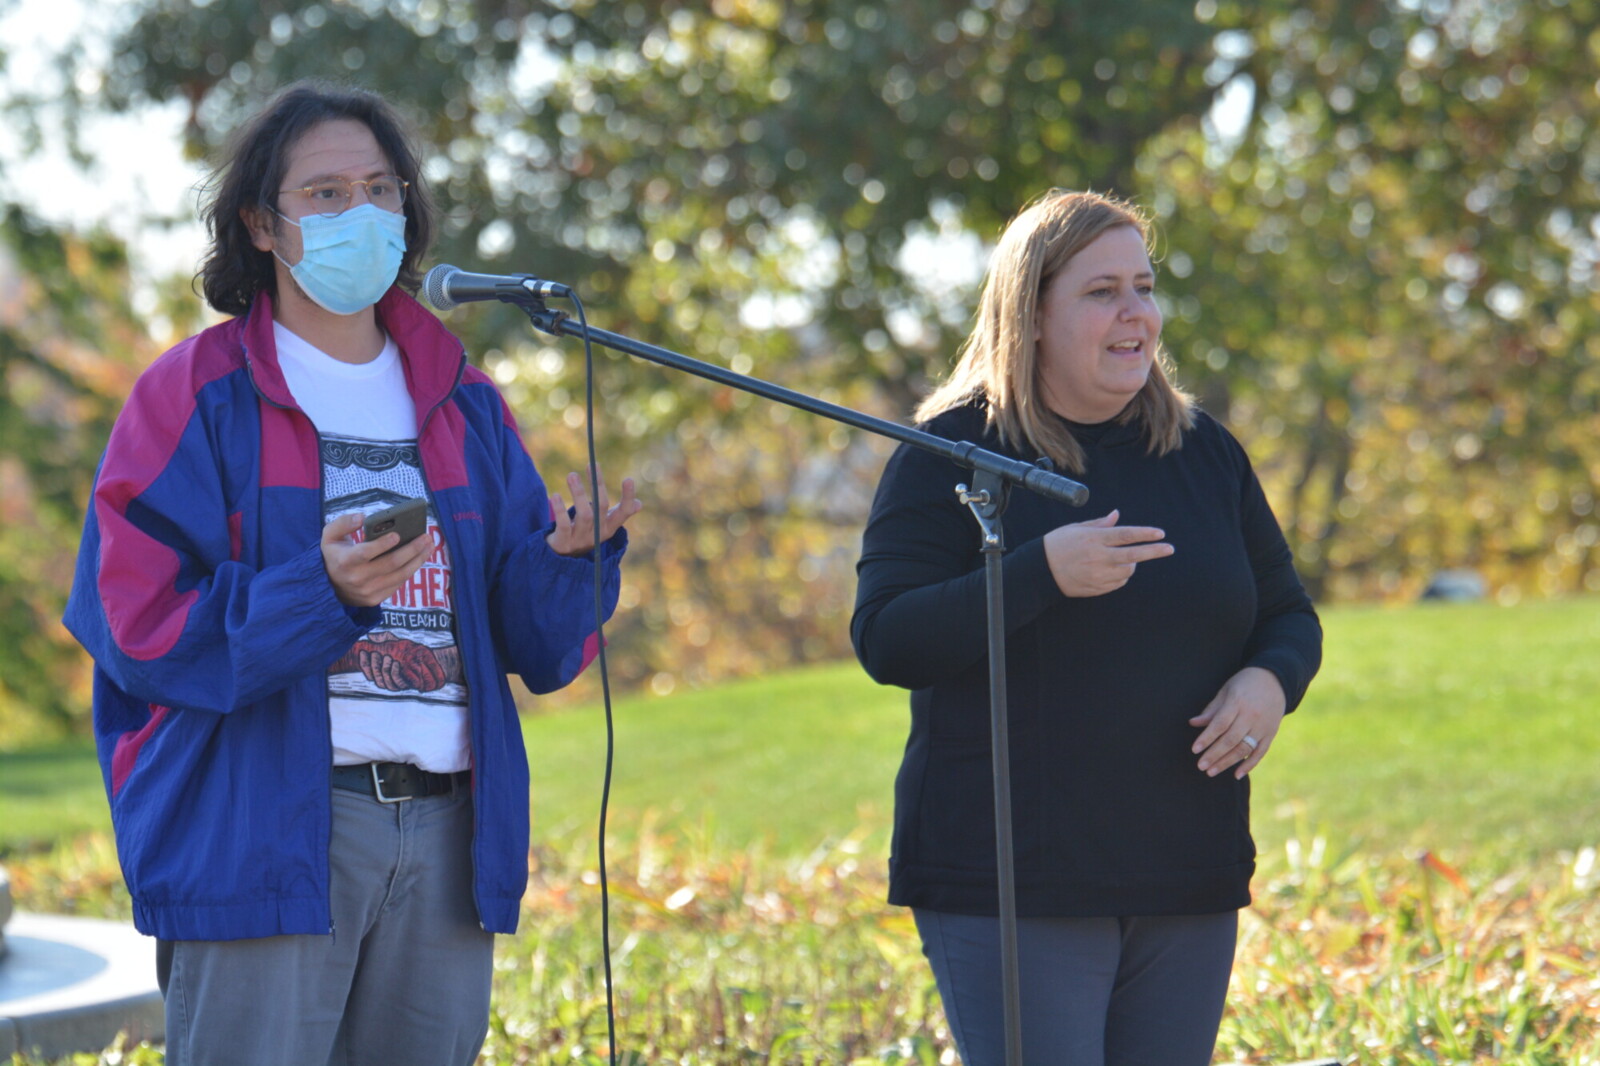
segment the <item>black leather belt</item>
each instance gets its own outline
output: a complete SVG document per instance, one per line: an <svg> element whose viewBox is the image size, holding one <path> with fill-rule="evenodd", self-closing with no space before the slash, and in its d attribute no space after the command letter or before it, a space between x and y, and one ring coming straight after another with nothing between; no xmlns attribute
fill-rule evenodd
<svg viewBox="0 0 1600 1066"><path fill-rule="evenodd" d="M368 795L386 803L399 802L422 796L448 794L470 785L471 770L464 770L452 773L439 773L426 771L407 763L376 762L372 763L333 766L331 779L333 787Z"/></svg>

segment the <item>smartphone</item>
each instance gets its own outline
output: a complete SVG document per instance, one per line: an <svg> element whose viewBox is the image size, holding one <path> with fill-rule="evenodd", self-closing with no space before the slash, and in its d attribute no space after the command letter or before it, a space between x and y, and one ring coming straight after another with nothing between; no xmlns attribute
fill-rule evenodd
<svg viewBox="0 0 1600 1066"><path fill-rule="evenodd" d="M393 506L366 516L363 528L365 541L370 542L390 532L398 532L400 539L396 547L409 543L426 530L427 511L428 501L422 497L403 501Z"/></svg>

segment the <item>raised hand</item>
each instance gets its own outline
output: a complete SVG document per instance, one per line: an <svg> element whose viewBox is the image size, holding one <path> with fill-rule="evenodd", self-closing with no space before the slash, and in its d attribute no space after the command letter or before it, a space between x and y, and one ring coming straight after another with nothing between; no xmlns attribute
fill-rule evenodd
<svg viewBox="0 0 1600 1066"><path fill-rule="evenodd" d="M1164 540L1164 531L1153 527L1118 526L1119 512L1114 510L1101 518L1059 527L1044 535L1044 544L1051 573L1063 594L1070 597L1088 597L1106 594L1122 587L1132 576L1139 563L1171 555L1175 548Z"/></svg>
<svg viewBox="0 0 1600 1066"><path fill-rule="evenodd" d="M592 553L595 542L594 517L596 509L590 502L587 482L575 471L567 475L567 484L573 499L573 514L569 515L567 506L559 493L551 494L550 501L555 530L545 538L554 551L564 556L580 556ZM599 487L598 511L601 515L600 541L607 541L634 515L642 509L642 502L636 498L633 478L626 478L621 482L622 496L615 506L610 506L607 488L596 470Z"/></svg>

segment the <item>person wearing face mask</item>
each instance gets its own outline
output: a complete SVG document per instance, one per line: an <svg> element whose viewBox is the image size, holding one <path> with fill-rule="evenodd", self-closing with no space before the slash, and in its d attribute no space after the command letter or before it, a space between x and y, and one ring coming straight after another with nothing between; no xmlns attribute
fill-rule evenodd
<svg viewBox="0 0 1600 1066"><path fill-rule="evenodd" d="M94 724L122 867L139 930L157 938L169 1066L304 1066L321 1063L438 1066L473 1062L487 1031L494 934L514 931L528 871L528 769L508 672L539 693L565 686L595 652L596 516L604 612L616 606L628 519L640 509L631 480L592 507L582 477L567 477L572 509L540 480L505 401L440 321L413 299L435 218L416 152L393 108L368 92L304 82L284 91L240 131L213 181L207 213L211 245L199 277L209 305L231 317L167 351L141 375L113 430L96 479L65 623L94 658ZM426 501L423 533L364 537L366 516L412 499Z"/></svg>
<svg viewBox="0 0 1600 1066"><path fill-rule="evenodd" d="M1321 629L1244 449L1172 383L1159 345L1161 324L1146 218L1130 204L1093 193L1052 190L1027 207L1006 229L994 253L973 330L950 377L917 410L924 430L1031 462L1042 456L1089 487L1090 513L1017 489L1005 514L1004 590L1023 1062L1086 1066L1203 1066L1211 1060L1233 959L1238 910L1249 903L1255 851L1249 828L1250 779L1321 664ZM911 908L965 1066L996 1066L1007 1061L997 891L984 573L978 524L953 490L971 475L947 460L904 446L888 461L864 534L852 635L859 658L874 680L911 689L911 731L897 780L889 901Z"/></svg>

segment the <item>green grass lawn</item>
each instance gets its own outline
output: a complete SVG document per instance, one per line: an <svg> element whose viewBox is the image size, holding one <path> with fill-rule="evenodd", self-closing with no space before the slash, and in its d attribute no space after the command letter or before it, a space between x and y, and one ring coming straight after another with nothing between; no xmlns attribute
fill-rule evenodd
<svg viewBox="0 0 1600 1066"><path fill-rule="evenodd" d="M1401 609L1349 608L1327 612L1324 666L1301 710L1287 720L1273 754L1257 774L1256 824L1264 842L1279 839L1287 832L1286 808L1299 807L1315 828L1373 849L1416 847L1512 860L1600 844L1600 733L1593 717L1600 692L1600 600L1589 598L1504 608L1488 605L1417 605Z"/></svg>
<svg viewBox="0 0 1600 1066"><path fill-rule="evenodd" d="M1600 598L1505 606L1486 604L1325 610L1325 665L1301 710L1287 720L1271 755L1255 774L1256 828L1264 853L1278 849L1287 837L1313 833L1375 853L1416 847L1496 865L1600 843L1600 732L1587 717L1600 691ZM646 825L724 847L768 846L779 855L796 855L846 835L867 834L866 854L883 854L894 774L906 726L906 693L876 686L852 662L812 668L663 698L631 697L615 703L616 753L609 829L624 842ZM99 775L86 743L0 755L0 855L107 825ZM535 837L561 840L592 832L598 816L605 738L604 718L596 706L527 718L525 729L534 775Z"/></svg>
<svg viewBox="0 0 1600 1066"><path fill-rule="evenodd" d="M1578 716L1600 687L1600 598L1502 608L1488 604L1328 610L1325 670L1255 776L1257 833L1267 858L1242 922L1234 987L1218 1044L1218 1062L1279 1063L1331 1055L1398 1066L1539 1066L1600 1062L1600 900L1592 847L1600 842L1600 734ZM618 701L610 906L622 1062L803 1064L849 1062L902 1066L938 1061L950 1042L908 915L882 902L890 788L905 727L905 693L874 687L853 664L836 664L665 698ZM528 719L538 850L518 933L497 943L495 1007L482 1062L499 1066L601 1063L606 1030L597 960L600 919L592 837L603 770L604 716L593 706ZM105 833L106 818L97 769L87 744L0 755L0 844L24 907L127 918L129 907ZM113 1048L96 1061L158 1066L160 1050Z"/></svg>
<svg viewBox="0 0 1600 1066"><path fill-rule="evenodd" d="M109 830L109 816L100 772L91 741L60 741L8 753L0 752L0 859L10 852L40 847L92 830Z"/></svg>
<svg viewBox="0 0 1600 1066"><path fill-rule="evenodd" d="M1588 719L1600 690L1600 598L1516 606L1422 604L1398 608L1347 607L1327 610L1324 667L1300 710L1287 719L1273 750L1254 776L1256 830L1264 853L1308 832L1375 852L1422 848L1501 863L1600 843L1600 730ZM738 846L764 839L784 853L865 829L881 852L908 712L905 692L876 686L851 662L661 699L618 701L611 832L626 838L645 816ZM536 825L559 831L595 821L603 769L604 722L596 708L530 720L527 731L534 776Z"/></svg>
<svg viewBox="0 0 1600 1066"><path fill-rule="evenodd" d="M802 853L829 840L864 830L886 842L893 782L908 716L905 692L877 686L852 662L821 666L670 697L619 699L614 708L616 742L609 827L614 836L628 840L644 824L725 846L767 845L780 854ZM596 827L604 771L605 725L601 708L592 707L529 719L525 728L533 783L535 831L564 836Z"/></svg>

